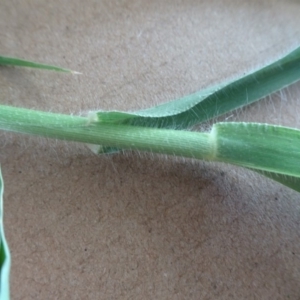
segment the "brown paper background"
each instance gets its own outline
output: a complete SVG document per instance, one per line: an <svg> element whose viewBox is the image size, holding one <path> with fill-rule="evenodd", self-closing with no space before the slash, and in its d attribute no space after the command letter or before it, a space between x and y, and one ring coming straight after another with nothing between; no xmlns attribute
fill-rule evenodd
<svg viewBox="0 0 300 300"><path fill-rule="evenodd" d="M5 229L12 255L11 290L13 299L300 299L300 197L298 193L248 171L230 166L156 155L130 152L107 157L94 155L81 145L1 132L0 160L5 182ZM63 66L82 72L79 76L17 68L0 67L0 94L2 103L54 112L83 113L95 109L119 109L126 110L144 108L194 92L210 84L241 75L274 59L298 45L300 40L300 1L247 1L243 0L209 1L178 0L152 1L79 1L19 1L5 0L0 2L0 53ZM228 120L258 121L286 125L300 128L299 111L300 84L294 86L245 109L229 115Z"/></svg>

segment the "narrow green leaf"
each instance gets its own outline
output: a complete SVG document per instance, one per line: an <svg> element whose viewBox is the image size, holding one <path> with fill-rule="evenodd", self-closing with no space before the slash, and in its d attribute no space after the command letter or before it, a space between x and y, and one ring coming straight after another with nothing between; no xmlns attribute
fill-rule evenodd
<svg viewBox="0 0 300 300"><path fill-rule="evenodd" d="M0 285L0 299L3 300L8 300L10 296L9 286L10 264L10 254L8 246L5 237L3 225L3 188L4 188L1 170L0 171L0 243L1 241L0 250L0 266L1 270Z"/></svg>
<svg viewBox="0 0 300 300"><path fill-rule="evenodd" d="M7 65L14 66L27 67L34 68L50 70L56 71L65 72L76 74L80 74L78 72L63 68L55 66L38 63L30 61L17 58L2 56L0 56L0 65L4 65L9 66Z"/></svg>
<svg viewBox="0 0 300 300"><path fill-rule="evenodd" d="M179 99L147 109L130 113L118 111L96 112L100 122L131 124L138 126L182 129L214 118L233 110L252 103L297 81L300 79L300 47L299 47L284 57L265 67L250 73L239 79L209 87L201 91Z"/></svg>

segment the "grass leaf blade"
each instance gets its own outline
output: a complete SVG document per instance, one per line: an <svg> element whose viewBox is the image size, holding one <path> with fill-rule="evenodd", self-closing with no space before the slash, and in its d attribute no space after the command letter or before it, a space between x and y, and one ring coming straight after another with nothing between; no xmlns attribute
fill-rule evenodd
<svg viewBox="0 0 300 300"><path fill-rule="evenodd" d="M11 66L27 67L40 69L56 71L62 72L66 72L76 74L78 74L78 72L63 68L56 66L38 63L31 61L21 59L12 57L0 56L0 65Z"/></svg>
<svg viewBox="0 0 300 300"><path fill-rule="evenodd" d="M248 105L299 80L300 78L300 47L282 58L267 66L250 73L242 78L210 87L201 91L185 97L147 109L130 113L118 111L104 112L97 112L98 117L100 122L104 122L130 124L147 127L170 128L184 129L196 124L212 119L238 108Z"/></svg>
<svg viewBox="0 0 300 300"><path fill-rule="evenodd" d="M3 187L4 189L2 175L0 169L0 243L1 241L0 248L0 266L1 270L0 285L0 299L3 300L8 300L10 296L9 287L10 265L10 254L8 246L5 237L4 233L3 220Z"/></svg>

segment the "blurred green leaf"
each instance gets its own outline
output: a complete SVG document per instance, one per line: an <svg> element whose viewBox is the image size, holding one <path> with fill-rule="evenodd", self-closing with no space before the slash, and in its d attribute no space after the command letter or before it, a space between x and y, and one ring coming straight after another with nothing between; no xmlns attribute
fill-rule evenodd
<svg viewBox="0 0 300 300"><path fill-rule="evenodd" d="M8 246L5 237L3 225L3 190L4 188L2 176L0 169L0 243L1 241L0 250L0 266L1 270L0 287L0 299L3 300L8 300L10 297L9 285L10 267L10 254Z"/></svg>
<svg viewBox="0 0 300 300"><path fill-rule="evenodd" d="M281 174L275 173L266 172L257 170L253 170L262 175L280 183L298 192L300 192L300 177L296 178L298 177L289 176Z"/></svg>
<svg viewBox="0 0 300 300"><path fill-rule="evenodd" d="M49 70L64 72L72 73L74 74L78 73L78 72L63 68L55 66L38 63L30 61L17 58L2 56L0 56L0 65L11 66L27 67L34 68Z"/></svg>

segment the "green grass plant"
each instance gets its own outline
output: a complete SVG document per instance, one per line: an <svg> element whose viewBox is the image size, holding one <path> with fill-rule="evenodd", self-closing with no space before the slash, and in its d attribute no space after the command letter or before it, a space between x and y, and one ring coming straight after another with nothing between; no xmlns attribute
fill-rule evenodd
<svg viewBox="0 0 300 300"><path fill-rule="evenodd" d="M101 111L91 112L87 117L45 112L3 105L0 105L0 129L2 130L89 144L96 153L110 153L128 149L141 151L152 152L233 164L253 170L300 192L300 129L266 124L238 122L222 122L214 124L209 132L198 132L189 130L192 126L211 120L231 111L246 106L299 80L300 76L300 46L288 54L268 65L249 73L242 77L210 87L198 92L170 102L146 109L132 112L114 111ZM3 229L3 210L2 204L3 182L0 175L1 204L0 208L1 236L1 274L0 299L9 299L8 281L9 276L10 256ZM0 65L20 66L75 73L70 70L13 58L0 56Z"/></svg>
<svg viewBox="0 0 300 300"><path fill-rule="evenodd" d="M250 104L299 80L300 76L300 46L291 52L270 64L239 78L210 87L185 97L143 110L133 112L111 111L104 112L100 111L90 113L87 117L72 116L50 113L0 105L0 129L65 140L74 141L96 145L97 153L106 153L129 149L174 155L230 163L253 169L300 192L299 180L300 174L300 131L296 129L266 124L248 123L216 123L210 132L195 132L186 130L192 126L218 117L233 110ZM54 67L21 61L13 58L0 57L0 64L19 62L17 66L32 66L44 69L53 69ZM55 67L55 70L67 70Z"/></svg>

